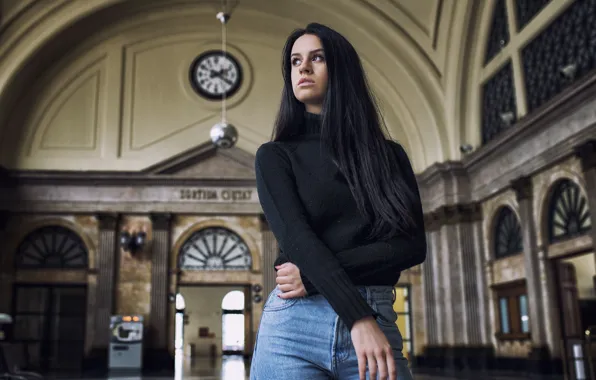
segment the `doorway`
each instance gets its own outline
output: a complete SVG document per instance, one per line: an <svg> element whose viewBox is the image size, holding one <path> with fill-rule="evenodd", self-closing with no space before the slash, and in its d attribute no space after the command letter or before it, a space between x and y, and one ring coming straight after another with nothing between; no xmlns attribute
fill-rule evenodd
<svg viewBox="0 0 596 380"><path fill-rule="evenodd" d="M38 284L16 284L14 288L13 307L14 322L13 339L17 346L21 348L26 368L44 373L51 372L63 372L80 371L83 363L87 300L87 289L85 285L70 285L66 286Z"/></svg>
<svg viewBox="0 0 596 380"><path fill-rule="evenodd" d="M177 291L185 300L183 343L185 358L206 358L213 359L220 358L224 355L244 355L246 348L246 335L250 320L250 311L245 307L250 293L250 287L241 285L200 285L180 284Z"/></svg>
<svg viewBox="0 0 596 380"><path fill-rule="evenodd" d="M566 372L574 378L585 378L590 368L587 358L596 356L596 351L593 346L585 345L585 331L589 329L593 330L596 325L596 265L594 253L590 252L554 260L553 262L557 284L558 294L558 304L560 312L560 324L563 349L566 354Z"/></svg>

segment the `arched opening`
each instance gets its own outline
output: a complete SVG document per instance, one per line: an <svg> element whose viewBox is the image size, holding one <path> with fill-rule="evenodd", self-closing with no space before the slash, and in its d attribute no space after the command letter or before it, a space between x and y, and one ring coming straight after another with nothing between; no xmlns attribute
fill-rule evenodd
<svg viewBox="0 0 596 380"><path fill-rule="evenodd" d="M497 214L494 224L493 237L493 252L495 259L498 259L522 253L523 249L523 241L521 227L518 218L510 207L502 207Z"/></svg>
<svg viewBox="0 0 596 380"><path fill-rule="evenodd" d="M243 353L245 344L245 317L244 313L245 305L245 295L242 291L234 290L225 295L222 301L222 351L224 355L240 355Z"/></svg>
<svg viewBox="0 0 596 380"><path fill-rule="evenodd" d="M548 231L549 243L554 243L577 237L586 233L591 227L591 219L586 196L582 193L579 186L569 179L565 179L559 181L554 187L548 210Z"/></svg>
<svg viewBox="0 0 596 380"><path fill-rule="evenodd" d="M26 368L42 372L79 371L83 362L87 307L87 288L86 283L65 282L64 278L68 278L67 272L87 269L89 260L88 248L78 234L68 228L57 225L50 225L36 229L24 237L17 248L14 258L14 266L20 280L14 283L14 300L13 313L14 319L13 342L21 347L27 361Z"/></svg>

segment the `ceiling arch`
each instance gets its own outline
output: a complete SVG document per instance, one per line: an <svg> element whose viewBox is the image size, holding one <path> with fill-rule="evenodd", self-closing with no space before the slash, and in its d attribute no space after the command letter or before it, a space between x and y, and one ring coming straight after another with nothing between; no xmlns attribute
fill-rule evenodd
<svg viewBox="0 0 596 380"><path fill-rule="evenodd" d="M311 21L323 22L333 27L350 39L360 53L377 94L381 95L390 130L394 136L405 139L418 171L434 163L452 158L453 146L459 145L448 130L444 98L448 57L446 43L454 16L455 2L447 0L431 1L432 6L429 11L406 2L371 0L342 0L341 12L338 12L338 0L319 1L303 0L280 5L278 1L264 0L247 0L235 10L234 21L230 23L230 37L250 33L260 39L260 43L281 48L280 42L292 28L302 26ZM160 24L177 25L182 29L197 23L196 17L214 17L209 12L215 13L216 7L210 1L168 0L90 0L82 1L54 0L51 7L38 0L18 16L20 26L5 29L7 43L0 46L0 109L8 110L18 88L28 88L22 84L32 81L43 68L39 67L37 72L24 70L42 49L58 43L60 33L71 27L71 34L78 27L86 30L78 44L79 49L114 36L127 29ZM107 30L98 29L100 17L109 17L112 23ZM7 113L0 114L0 126L6 125ZM82 19L87 26L94 25L96 29L83 28ZM219 29L213 27L214 37L218 35ZM317 20L312 19L313 14L317 14ZM0 142L4 134L0 130Z"/></svg>

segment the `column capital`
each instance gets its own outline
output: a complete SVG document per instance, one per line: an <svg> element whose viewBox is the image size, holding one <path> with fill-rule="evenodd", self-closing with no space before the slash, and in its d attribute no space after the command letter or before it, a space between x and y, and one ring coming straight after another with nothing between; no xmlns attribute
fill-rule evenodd
<svg viewBox="0 0 596 380"><path fill-rule="evenodd" d="M99 223L99 230L108 230L115 231L120 218L120 215L116 213L99 213L95 215Z"/></svg>
<svg viewBox="0 0 596 380"><path fill-rule="evenodd" d="M532 199L533 195L533 185L531 177L527 176L523 176L518 178L511 181L511 188L515 191L517 200L520 201L525 200Z"/></svg>
<svg viewBox="0 0 596 380"><path fill-rule="evenodd" d="M580 160L583 172L585 172L591 169L596 168L596 140L589 140L574 148L575 154Z"/></svg>
<svg viewBox="0 0 596 380"><path fill-rule="evenodd" d="M482 220L482 208L480 203L474 202L472 203L464 203L448 205L444 205L432 212L424 215L425 224L425 228L430 231L435 230L446 224L451 225L461 223L467 223Z"/></svg>
<svg viewBox="0 0 596 380"><path fill-rule="evenodd" d="M172 218L172 214L168 213L151 213L150 218L152 222L153 230L169 230L170 224L170 222Z"/></svg>
<svg viewBox="0 0 596 380"><path fill-rule="evenodd" d="M454 224L478 221L482 219L482 209L479 203L468 203L464 204L460 204L450 205L442 207L442 211L444 219L444 224Z"/></svg>

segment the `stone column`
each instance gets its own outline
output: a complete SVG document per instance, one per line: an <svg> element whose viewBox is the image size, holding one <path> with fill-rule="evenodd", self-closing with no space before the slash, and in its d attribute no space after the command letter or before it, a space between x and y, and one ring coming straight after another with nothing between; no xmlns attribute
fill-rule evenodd
<svg viewBox="0 0 596 380"><path fill-rule="evenodd" d="M584 180L586 184L586 192L591 218L591 223L592 227L590 232L594 244L596 244L596 191L593 190L596 189L596 140L591 140L579 146L575 150L576 154L580 159ZM596 258L596 252L595 254L595 260Z"/></svg>
<svg viewBox="0 0 596 380"><path fill-rule="evenodd" d="M520 223L523 236L524 260L525 264L529 314L530 321L532 342L532 351L529 357L534 363L536 369L543 367L550 360L550 354L546 342L546 335L544 315L544 311L541 305L543 294L540 275L540 264L538 254L538 249L536 243L536 228L533 217L534 213L533 206L533 185L530 177L522 177L512 181L511 186L515 192L517 197L520 219Z"/></svg>
<svg viewBox="0 0 596 380"><path fill-rule="evenodd" d="M114 310L114 304L115 262L117 247L117 232L119 217L117 214L99 214L96 216L99 223L99 240L97 258L97 285L95 319L95 329L91 356L93 361L89 366L97 366L97 368L106 368L107 364L107 352L110 336L109 328L110 318Z"/></svg>
<svg viewBox="0 0 596 380"><path fill-rule="evenodd" d="M479 205L473 218L473 230L474 248L476 284L475 286L478 297L478 303L477 316L479 325L478 338L481 346L493 348L490 335L491 327L491 319L489 311L490 300L488 287L489 279L486 274L487 262L484 250L483 233L483 218L481 205ZM476 344L475 337L470 342Z"/></svg>
<svg viewBox="0 0 596 380"><path fill-rule="evenodd" d="M171 214L162 213L160 214L151 214L152 226L152 256L151 293L150 324L149 328L150 334L150 341L149 343L151 355L147 356L149 367L164 368L174 364L168 350L168 308L169 256L171 246L170 241L171 233L170 228Z"/></svg>
<svg viewBox="0 0 596 380"><path fill-rule="evenodd" d="M426 339L428 346L436 346L440 344L439 329L438 322L440 317L438 305L439 301L436 295L436 273L437 269L434 264L437 259L436 247L434 243L434 236L438 227L436 220L430 215L425 219L425 224L427 244L427 256L425 261L422 265L422 278L423 276L422 286L424 295L425 315Z"/></svg>

